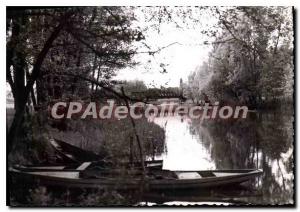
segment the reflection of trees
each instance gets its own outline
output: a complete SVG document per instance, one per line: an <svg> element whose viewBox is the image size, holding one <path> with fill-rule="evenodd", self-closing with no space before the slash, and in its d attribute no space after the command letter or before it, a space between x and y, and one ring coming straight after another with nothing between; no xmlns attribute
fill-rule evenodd
<svg viewBox="0 0 300 212"><path fill-rule="evenodd" d="M213 159L217 162L216 166L218 169L245 168L253 168L253 164L250 160L253 156L254 148L256 147L255 142L255 134L253 128L250 127L251 123L242 120L232 124L228 124L225 122L214 122L210 121L206 122L201 125L195 121L194 126L196 123L195 132L199 135L201 140L206 148L211 147L211 154Z"/></svg>
<svg viewBox="0 0 300 212"><path fill-rule="evenodd" d="M230 169L263 168L264 172L262 179L262 189L263 197L253 199L249 198L249 201L265 203L286 203L291 201L293 193L293 161L292 154L293 128L292 115L285 115L278 113L271 113L249 114L248 118L234 121L214 120L208 120L200 124L200 121L196 120L193 121L190 129L191 133L199 137L199 139L210 152L212 158L216 163L217 169ZM255 188L255 181L251 183Z"/></svg>
<svg viewBox="0 0 300 212"><path fill-rule="evenodd" d="M258 115L258 123L259 123L257 131L261 135L260 144L263 153L262 158L262 166L264 170L263 181L263 188L264 198L272 200L272 203L290 202L292 200L293 190L293 178L292 180L293 172L292 168L293 164L293 160L292 155L288 155L287 159L284 155L290 150L288 149L293 148L293 124L292 115L283 115L276 113L267 113Z"/></svg>

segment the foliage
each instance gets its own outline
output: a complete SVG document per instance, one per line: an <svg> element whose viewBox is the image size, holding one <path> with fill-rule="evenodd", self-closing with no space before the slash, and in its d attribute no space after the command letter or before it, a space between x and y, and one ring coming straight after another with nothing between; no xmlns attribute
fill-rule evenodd
<svg viewBox="0 0 300 212"><path fill-rule="evenodd" d="M119 193L116 191L99 191L91 193L89 192L81 194L78 199L79 199L79 205L86 206L119 206L128 204L128 200Z"/></svg>
<svg viewBox="0 0 300 212"><path fill-rule="evenodd" d="M21 127L26 105L32 103L35 109L41 108L45 109L51 99L66 98L70 100L78 97L84 98L102 87L109 86L109 79L114 75L116 70L136 64L131 60L136 50L130 43L142 40L143 36L139 30L130 26L134 18L132 11L125 7L73 7L51 8L20 8L8 7L7 16L7 61L6 76L14 98L15 114L8 136L9 152L16 137L21 136L18 131ZM86 78L93 78L97 84L86 81Z"/></svg>
<svg viewBox="0 0 300 212"><path fill-rule="evenodd" d="M132 96L133 93L139 91L137 92L142 92L147 90L147 87L143 81L139 80L135 80L131 81L126 81L122 82L120 86L122 86L124 89L126 95ZM119 88L118 90L120 90Z"/></svg>
<svg viewBox="0 0 300 212"><path fill-rule="evenodd" d="M17 78L20 74L20 78L24 78L27 70L28 78L31 74L32 67L47 38L57 24L65 23L63 28L48 50L48 54L45 56L37 82L37 99L38 103L42 103L48 98L77 95L84 95L88 89L88 84L75 76L77 75L95 78L99 81L106 81L114 75L116 70L134 64L131 60L135 52L130 44L134 41L142 39L141 33L137 30L131 27L131 22L134 18L133 14L124 7L80 7L76 8L46 9L29 9L16 14L14 10L10 11L8 20L9 25L7 33L8 38L7 49L12 54L11 63L7 74ZM14 80L9 81L14 95L18 93L15 88L25 86L27 82ZM12 58L17 54L24 59L22 64L17 64ZM21 28L20 32L16 34L16 28ZM96 89L96 85L92 85L92 90ZM65 15L69 13L72 15L65 17ZM18 68L23 71L17 71ZM64 93L58 93L62 91L63 89Z"/></svg>
<svg viewBox="0 0 300 212"><path fill-rule="evenodd" d="M293 41L292 16L290 8L278 7L231 7L229 8L214 8L219 20L219 26L222 30L216 35L214 44L208 62L203 63L189 78L190 89L195 97L202 92L208 94L211 99L234 104L245 104L257 108L264 100L277 99L283 97L287 93L291 98L291 93L293 62ZM203 82L210 79L208 84L203 86Z"/></svg>

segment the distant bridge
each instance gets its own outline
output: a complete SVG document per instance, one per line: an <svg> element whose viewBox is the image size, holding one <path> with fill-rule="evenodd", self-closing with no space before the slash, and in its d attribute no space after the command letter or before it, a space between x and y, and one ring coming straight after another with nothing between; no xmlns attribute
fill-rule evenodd
<svg viewBox="0 0 300 212"><path fill-rule="evenodd" d="M146 91L136 92L132 92L131 96L137 99L152 100L162 99L177 98L184 101L186 99L178 89L178 91L168 90L155 89L155 90L150 89Z"/></svg>

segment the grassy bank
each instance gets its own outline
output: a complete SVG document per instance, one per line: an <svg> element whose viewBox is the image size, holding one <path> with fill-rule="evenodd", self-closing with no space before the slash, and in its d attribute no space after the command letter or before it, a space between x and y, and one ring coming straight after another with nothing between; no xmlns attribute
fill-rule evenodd
<svg viewBox="0 0 300 212"><path fill-rule="evenodd" d="M117 120L118 119L102 120L65 120L64 126L66 130L61 131L57 128L49 127L48 130L50 136L90 151L93 151L98 154L106 154L106 157L113 162L117 163L129 160L130 150L130 141L133 145L133 153L134 159L138 160L138 148L130 118ZM145 156L153 153L160 153L163 151L165 135L164 134L164 130L156 124L148 122L145 118L135 120L137 133L143 145L144 153Z"/></svg>
<svg viewBox="0 0 300 212"><path fill-rule="evenodd" d="M94 152L98 154L104 154L106 159L115 167L120 167L123 161L128 161L130 156L130 140L133 144L133 158L138 161L138 149L130 119L94 120L68 120L58 123L48 119L45 114L34 114L36 115L26 117L23 129L23 136L19 138L13 151L9 156L9 164L27 164L50 163L58 163L54 149L49 144L48 139L51 137L67 142L71 144ZM46 187L36 184L27 184L22 180L14 180L10 186L11 193L10 194L11 204L16 205L66 205L113 205L130 202L137 197L134 195L122 195L115 191L81 191L76 193L76 198L74 198L74 192L63 188L57 192L57 188ZM165 137L163 129L157 125L149 122L145 119L140 119L135 121L138 134L143 144L145 157L154 154L160 154L163 150ZM120 176L120 183L122 180L122 176Z"/></svg>

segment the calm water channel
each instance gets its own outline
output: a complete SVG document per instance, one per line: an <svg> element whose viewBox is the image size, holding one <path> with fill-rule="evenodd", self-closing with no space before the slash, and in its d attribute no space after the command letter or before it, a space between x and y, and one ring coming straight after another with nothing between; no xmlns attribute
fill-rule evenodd
<svg viewBox="0 0 300 212"><path fill-rule="evenodd" d="M233 121L221 121L210 120L202 122L199 120L191 120L187 117L175 116L157 117L151 120L165 129L166 137L166 144L164 153L155 157L164 160L163 168L170 170L201 170L224 169L239 169L258 168L263 169L263 175L240 186L225 188L217 188L213 190L201 190L164 194L149 194L150 198L149 202L158 200L162 203L169 204L184 204L191 203L204 204L221 202L225 203L252 204L286 204L293 203L293 112L281 111L259 113L253 112L249 113L247 118Z"/></svg>

